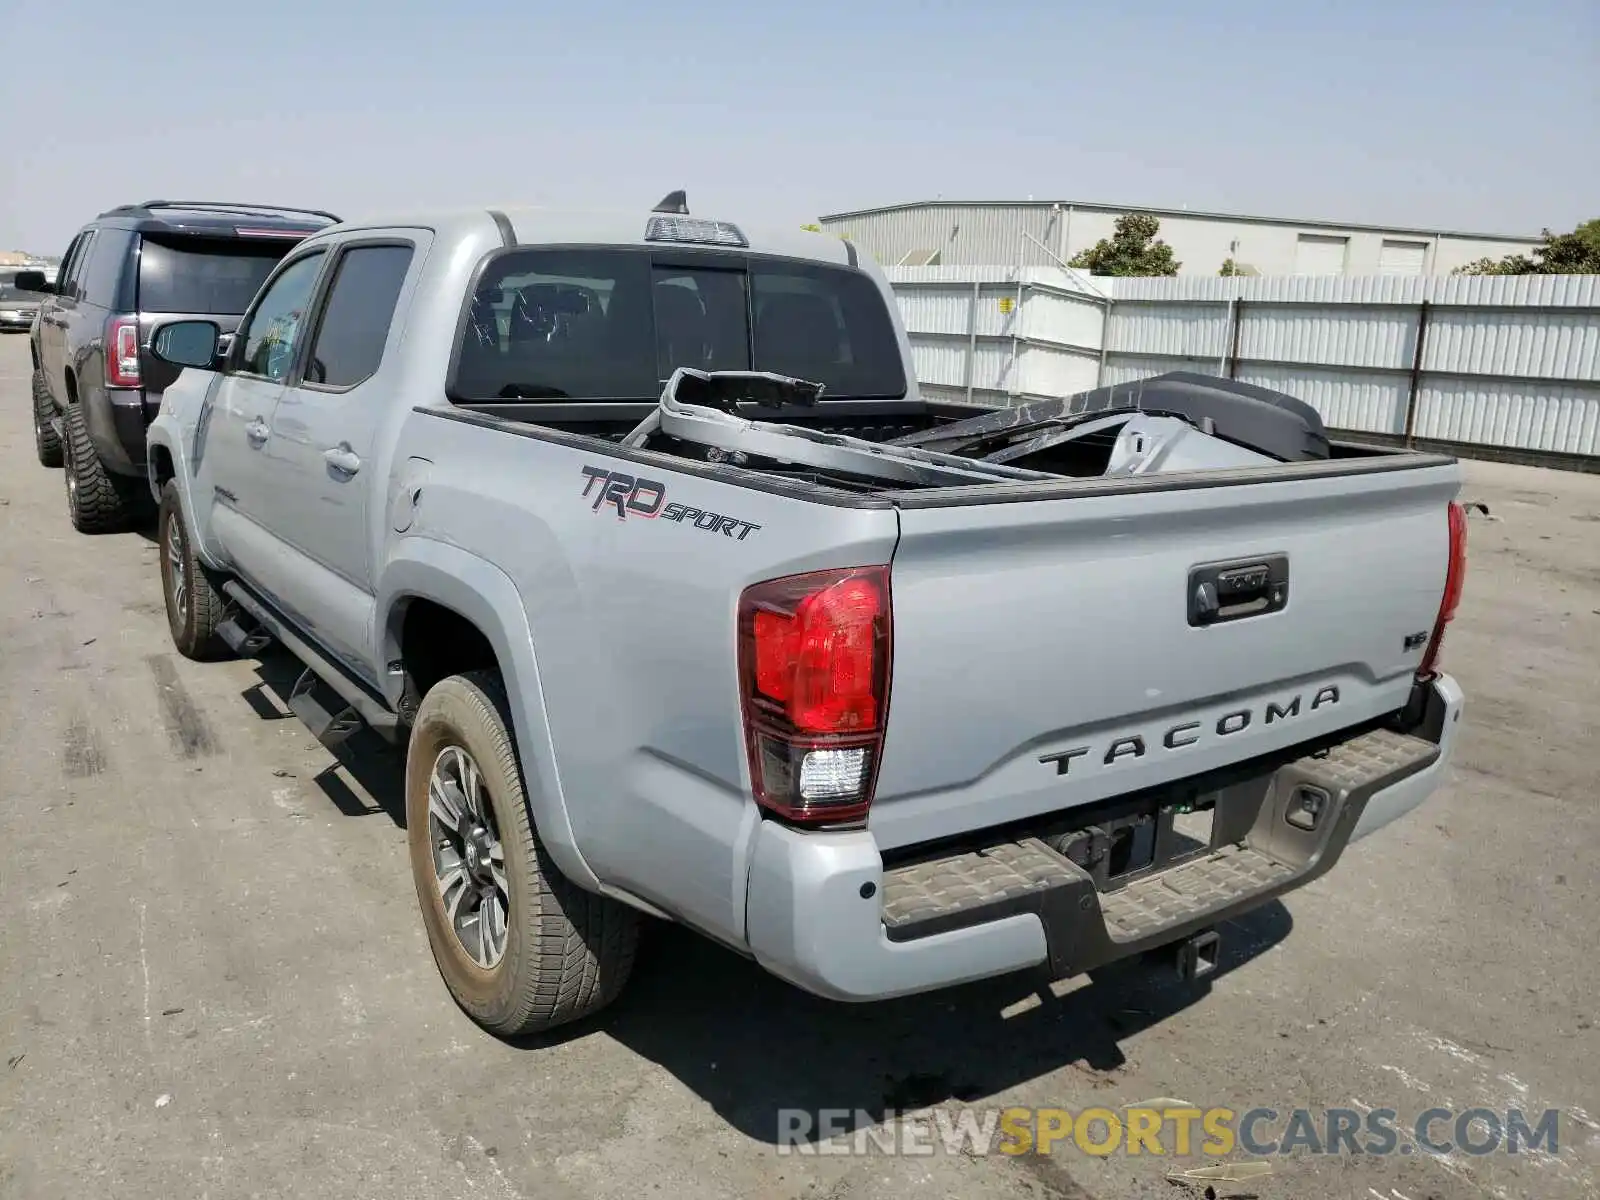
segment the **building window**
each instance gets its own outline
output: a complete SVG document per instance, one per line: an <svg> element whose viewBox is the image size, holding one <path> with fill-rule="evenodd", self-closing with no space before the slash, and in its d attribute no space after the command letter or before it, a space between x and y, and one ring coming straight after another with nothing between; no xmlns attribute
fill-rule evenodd
<svg viewBox="0 0 1600 1200"><path fill-rule="evenodd" d="M1348 238L1335 236L1300 234L1297 243L1295 275L1335 276L1344 275Z"/></svg>
<svg viewBox="0 0 1600 1200"><path fill-rule="evenodd" d="M1419 276L1424 273L1428 243L1423 241L1384 239L1380 250L1379 274L1387 276Z"/></svg>

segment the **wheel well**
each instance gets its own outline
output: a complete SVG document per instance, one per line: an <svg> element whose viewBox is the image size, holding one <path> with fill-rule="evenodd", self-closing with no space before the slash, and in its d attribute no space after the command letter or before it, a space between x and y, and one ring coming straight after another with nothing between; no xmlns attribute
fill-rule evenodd
<svg viewBox="0 0 1600 1200"><path fill-rule="evenodd" d="M498 661L491 643L478 627L455 611L430 600L414 599L406 608L401 629L400 656L413 695L418 702L439 681L451 675L487 668L498 668Z"/></svg>
<svg viewBox="0 0 1600 1200"><path fill-rule="evenodd" d="M170 452L165 446L155 445L150 448L150 460L155 486L158 490L164 487L167 482L175 477L175 470Z"/></svg>
<svg viewBox="0 0 1600 1200"><path fill-rule="evenodd" d="M75 375L69 368L65 373L64 378L68 402L73 404L77 404L78 396Z"/></svg>

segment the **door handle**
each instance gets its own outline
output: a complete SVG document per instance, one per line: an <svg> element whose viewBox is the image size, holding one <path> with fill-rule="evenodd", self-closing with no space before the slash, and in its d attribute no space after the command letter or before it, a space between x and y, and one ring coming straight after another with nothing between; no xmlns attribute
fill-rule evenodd
<svg viewBox="0 0 1600 1200"><path fill-rule="evenodd" d="M265 443L269 436L269 428L262 418L258 417L245 426L246 436L253 445L259 446Z"/></svg>
<svg viewBox="0 0 1600 1200"><path fill-rule="evenodd" d="M323 457L330 467L336 471L347 476L351 476L357 473L361 465L361 458L351 450L347 443L325 451Z"/></svg>

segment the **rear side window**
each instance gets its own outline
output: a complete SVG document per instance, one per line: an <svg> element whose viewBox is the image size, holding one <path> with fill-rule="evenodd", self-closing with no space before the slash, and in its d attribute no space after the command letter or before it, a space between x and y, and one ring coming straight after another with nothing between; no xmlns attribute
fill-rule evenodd
<svg viewBox="0 0 1600 1200"><path fill-rule="evenodd" d="M269 239L246 241L218 238L168 238L146 235L140 257L138 306L144 312L241 315L248 307L268 275L295 243L287 240Z"/></svg>
<svg viewBox="0 0 1600 1200"><path fill-rule="evenodd" d="M123 285L124 269L133 235L126 230L105 228L97 232L84 265L77 271L84 299L94 305L110 308L124 308Z"/></svg>
<svg viewBox="0 0 1600 1200"><path fill-rule="evenodd" d="M774 371L825 384L825 398L879 399L905 396L907 387L898 344L883 295L870 278L854 270L750 255L656 255L645 249L516 250L494 259L475 292L460 344L452 395L461 400L522 399L652 401L675 368Z"/></svg>
<svg viewBox="0 0 1600 1200"><path fill-rule="evenodd" d="M69 251L58 276L57 287L57 294L64 297L75 298L79 293L84 268L96 234L96 230L88 230L82 234Z"/></svg>
<svg viewBox="0 0 1600 1200"><path fill-rule="evenodd" d="M331 289L304 371L305 383L343 389L358 384L378 371L398 298L413 256L413 247L399 245L357 246L344 252L337 264Z"/></svg>

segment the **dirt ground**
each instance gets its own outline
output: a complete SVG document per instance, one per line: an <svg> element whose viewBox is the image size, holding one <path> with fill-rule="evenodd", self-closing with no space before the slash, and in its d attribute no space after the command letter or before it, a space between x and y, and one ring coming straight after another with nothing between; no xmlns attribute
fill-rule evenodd
<svg viewBox="0 0 1600 1200"><path fill-rule="evenodd" d="M1279 1156L1267 1177L1216 1185L1218 1195L1278 1200L1567 1200L1600 1195L1600 979L1595 956L1600 852L1600 478L1469 462L1466 498L1489 506L1471 519L1467 594L1444 655L1468 694L1465 734L1449 786L1404 821L1353 848L1328 877L1226 929L1225 971L1203 990L1139 969L1047 987L1008 978L896 1003L854 1008L810 998L680 929L653 927L631 988L602 1018L537 1044L509 1046L480 1033L451 1003L428 953L406 864L395 759L365 743L335 757L314 742L281 702L294 668L280 660L193 665L171 649L149 534L83 538L68 527L61 474L36 464L29 426L27 339L0 338L0 1133L0 1195L8 1198L495 1197L606 1200L1201 1197L1203 1189L1166 1182L1169 1169L1207 1160L1085 1154L1069 1143L1051 1155L791 1155L779 1151L780 1109L891 1111L922 1107L1123 1106L1158 1097L1235 1109L1396 1109L1403 1127L1428 1108L1561 1111L1556 1151L1431 1156L1403 1138L1393 1155Z"/></svg>

